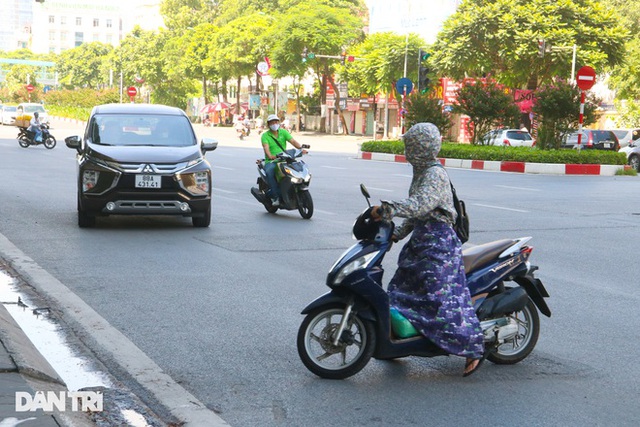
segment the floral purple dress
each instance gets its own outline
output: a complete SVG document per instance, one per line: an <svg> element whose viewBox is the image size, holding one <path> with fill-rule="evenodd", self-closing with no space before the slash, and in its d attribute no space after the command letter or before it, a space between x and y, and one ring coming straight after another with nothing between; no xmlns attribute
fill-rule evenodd
<svg viewBox="0 0 640 427"><path fill-rule="evenodd" d="M481 358L484 351L482 330L474 310L466 283L460 241L452 228L456 215L448 176L444 168L438 166L436 158L441 146L441 137L436 126L429 123L418 123L403 136L407 161L413 166L413 176L408 198L400 201L382 201L381 212L382 219L389 220L394 217L400 217L406 220L393 232L399 240L412 233L410 240L402 249L398 261L398 268L388 287L390 304L409 320L419 332L449 353L473 359Z"/></svg>

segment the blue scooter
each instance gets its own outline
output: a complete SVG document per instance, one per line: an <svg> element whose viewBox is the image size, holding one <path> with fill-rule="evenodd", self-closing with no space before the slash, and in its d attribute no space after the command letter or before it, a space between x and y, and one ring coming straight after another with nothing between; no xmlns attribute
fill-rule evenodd
<svg viewBox="0 0 640 427"><path fill-rule="evenodd" d="M298 353L304 365L313 373L323 378L343 379L354 375L364 368L372 357L378 359L392 359L410 356L431 357L448 354L422 335L396 310L390 308L388 295L382 285L383 273L382 260L392 246L393 222L373 221L370 217L371 208L369 193L361 183L361 191L370 207L357 218L353 228L354 236L358 241L335 262L328 275L326 284L331 290L308 305L302 312L305 317L298 331L297 342ZM488 360L498 364L515 364L526 358L536 346L540 329L539 311L550 318L551 313L545 301L549 295L541 281L533 275L537 268L528 261L533 248L526 244L532 238L503 239L462 250L468 287L475 300L474 306L484 332L485 348Z"/></svg>

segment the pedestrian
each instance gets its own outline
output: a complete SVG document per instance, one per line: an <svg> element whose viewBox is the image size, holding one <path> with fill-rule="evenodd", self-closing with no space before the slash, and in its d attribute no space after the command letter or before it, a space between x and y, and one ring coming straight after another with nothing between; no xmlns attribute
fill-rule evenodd
<svg viewBox="0 0 640 427"><path fill-rule="evenodd" d="M453 228L456 216L450 183L446 170L441 166L436 158L441 146L441 136L436 126L430 123L418 123L410 128L403 136L406 158L413 168L413 175L408 198L396 201L382 201L381 206L374 206L371 213L373 219L390 221L394 217L404 218L404 222L394 230L393 240L398 241L413 233L402 249L398 261L398 268L388 287L390 305L394 307L415 326L419 332L448 353L467 358L463 376L471 375L479 368L484 358L484 336L474 309L466 282L460 242Z"/></svg>

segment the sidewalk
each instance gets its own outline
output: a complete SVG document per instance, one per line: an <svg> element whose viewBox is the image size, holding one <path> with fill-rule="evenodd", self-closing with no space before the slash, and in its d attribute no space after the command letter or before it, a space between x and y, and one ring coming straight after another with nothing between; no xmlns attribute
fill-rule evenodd
<svg viewBox="0 0 640 427"><path fill-rule="evenodd" d="M64 415L58 412L44 412L40 410L33 412L16 412L16 392L24 392L34 397L37 390L58 392L67 390L62 380L51 366L38 351L15 321L6 308L4 302L0 306L0 426L5 427L18 425L26 427L95 426L84 414Z"/></svg>

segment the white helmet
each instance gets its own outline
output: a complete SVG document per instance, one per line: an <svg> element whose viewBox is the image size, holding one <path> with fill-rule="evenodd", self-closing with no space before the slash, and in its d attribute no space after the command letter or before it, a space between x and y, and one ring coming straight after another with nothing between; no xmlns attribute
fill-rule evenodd
<svg viewBox="0 0 640 427"><path fill-rule="evenodd" d="M268 123L275 120L275 121L279 121L280 120L278 116L274 114L272 114L267 117L267 123Z"/></svg>

